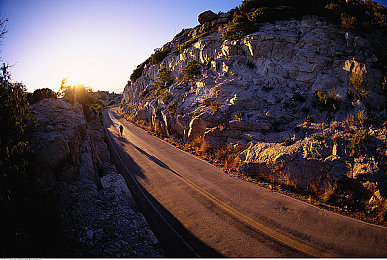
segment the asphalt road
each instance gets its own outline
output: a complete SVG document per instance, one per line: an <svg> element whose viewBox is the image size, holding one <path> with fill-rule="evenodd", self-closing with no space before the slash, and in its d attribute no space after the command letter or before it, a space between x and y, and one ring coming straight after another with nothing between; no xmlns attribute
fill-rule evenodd
<svg viewBox="0 0 387 260"><path fill-rule="evenodd" d="M111 138L115 152L130 172L125 174L131 174L161 213L195 252L196 256L208 257L215 256L240 257L356 257L387 257L387 228L366 223L327 211L306 203L241 180L230 177L218 168L151 135L130 123L116 113L114 108L103 109L103 120L108 134ZM121 138L118 130L120 123L125 127Z"/></svg>

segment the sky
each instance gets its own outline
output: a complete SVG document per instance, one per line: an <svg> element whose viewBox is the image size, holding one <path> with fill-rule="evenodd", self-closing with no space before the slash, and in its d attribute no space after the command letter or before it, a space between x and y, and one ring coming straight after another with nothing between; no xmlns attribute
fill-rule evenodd
<svg viewBox="0 0 387 260"><path fill-rule="evenodd" d="M24 83L30 93L39 88L49 88L55 91L59 89L62 79L67 77L69 84L83 84L97 90L113 91L117 93L122 92L133 70L153 53L155 48L160 48L184 28L192 28L198 25L197 16L202 12L208 10L225 12L241 4L241 0L100 0L0 0L0 17L9 19L7 26L8 31L0 46L1 63L5 63L11 66L12 81ZM387 6L387 0L376 1Z"/></svg>
<svg viewBox="0 0 387 260"><path fill-rule="evenodd" d="M0 0L0 17L9 19L7 26L8 31L0 47L1 62L12 66L10 71L13 81L22 82L30 93L39 88L52 88L55 92L59 89L62 79L68 77L68 84L83 84L91 87L95 90L104 90L118 92L122 92L133 70L153 53L155 48L160 48L184 28L191 28L198 25L197 16L202 12L208 10L225 12L239 5L241 0L197 0L193 1L181 0L114 0L107 1L93 0Z"/></svg>

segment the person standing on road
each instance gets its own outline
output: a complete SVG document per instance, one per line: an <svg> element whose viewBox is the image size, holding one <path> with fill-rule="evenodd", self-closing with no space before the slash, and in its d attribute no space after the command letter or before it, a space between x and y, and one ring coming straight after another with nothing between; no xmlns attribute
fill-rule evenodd
<svg viewBox="0 0 387 260"><path fill-rule="evenodd" d="M120 124L119 128L121 136L122 136L123 130L123 126L121 125Z"/></svg>

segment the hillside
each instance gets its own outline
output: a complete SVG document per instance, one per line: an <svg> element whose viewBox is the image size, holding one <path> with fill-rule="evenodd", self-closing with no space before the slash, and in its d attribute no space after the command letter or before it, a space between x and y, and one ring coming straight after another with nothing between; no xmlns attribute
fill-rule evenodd
<svg viewBox="0 0 387 260"><path fill-rule="evenodd" d="M341 208L342 212L383 224L387 213L386 194L386 136L387 132L386 113L386 50L382 47L386 39L386 8L369 1L364 3L355 1L311 1L306 4L301 1L243 1L240 6L226 13L205 12L199 15L199 25L194 28L183 30L136 69L125 87L121 111L130 120L163 137L167 137L180 147L190 150L212 162L221 165L231 174L251 181L269 184L272 188L289 190L305 197L310 201L328 207Z"/></svg>

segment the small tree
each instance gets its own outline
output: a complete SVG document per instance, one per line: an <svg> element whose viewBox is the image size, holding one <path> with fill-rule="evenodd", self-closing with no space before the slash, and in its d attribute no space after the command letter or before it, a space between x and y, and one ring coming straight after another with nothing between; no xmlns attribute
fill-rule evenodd
<svg viewBox="0 0 387 260"><path fill-rule="evenodd" d="M176 100L174 100L168 104L167 109L170 114L174 114L176 112L177 106L178 104Z"/></svg>
<svg viewBox="0 0 387 260"><path fill-rule="evenodd" d="M90 109L91 105L95 104L97 100L96 99L95 94L92 89L92 88L82 85L78 85L70 86L72 85L67 85L67 79L63 79L62 82L59 92L60 97L65 101L69 103L75 105L77 101L78 102L82 105L84 113L88 118L90 115Z"/></svg>
<svg viewBox="0 0 387 260"><path fill-rule="evenodd" d="M163 59L167 57L171 50L172 49L168 47L164 49L156 51L150 58L150 63L153 64L159 64Z"/></svg>
<svg viewBox="0 0 387 260"><path fill-rule="evenodd" d="M244 36L252 32L252 27L250 23L250 22L246 16L241 15L236 17L233 20L228 23L226 31L222 34L222 39L225 40L238 40L242 38Z"/></svg>
<svg viewBox="0 0 387 260"><path fill-rule="evenodd" d="M183 69L182 72L183 76L183 80L187 83L188 83L190 79L194 78L196 75L200 74L200 67L197 62L196 60L190 60L187 64Z"/></svg>
<svg viewBox="0 0 387 260"><path fill-rule="evenodd" d="M170 79L170 71L165 68L161 68L163 69L160 69L159 73L157 76L155 81L154 82L154 86L158 88L166 88L170 86L173 82L173 79Z"/></svg>

